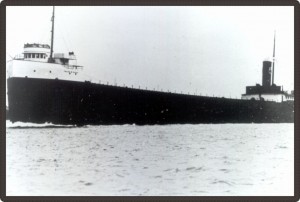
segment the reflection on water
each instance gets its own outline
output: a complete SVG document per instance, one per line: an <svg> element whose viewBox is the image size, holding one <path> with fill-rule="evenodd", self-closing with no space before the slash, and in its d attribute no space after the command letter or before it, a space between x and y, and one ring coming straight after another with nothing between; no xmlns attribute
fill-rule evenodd
<svg viewBox="0 0 300 202"><path fill-rule="evenodd" d="M193 125L141 126L128 125L118 126L90 126L79 128L72 127L68 128L54 127L38 128L7 128L7 195L57 195L61 196L114 195L193 195L197 196L226 195L242 196L247 195L293 195L294 157L293 150L294 124L221 124L217 125L205 124Z"/></svg>

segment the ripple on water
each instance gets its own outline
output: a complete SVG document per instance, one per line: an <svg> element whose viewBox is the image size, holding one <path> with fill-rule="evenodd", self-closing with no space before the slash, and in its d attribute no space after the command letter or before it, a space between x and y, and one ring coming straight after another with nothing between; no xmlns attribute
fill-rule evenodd
<svg viewBox="0 0 300 202"><path fill-rule="evenodd" d="M126 188L118 190L119 192L123 192L130 191L130 189Z"/></svg>
<svg viewBox="0 0 300 202"><path fill-rule="evenodd" d="M279 148L280 149L287 149L289 147L285 146L276 146L275 149Z"/></svg>
<svg viewBox="0 0 300 202"><path fill-rule="evenodd" d="M227 169L219 169L219 171L221 171L225 173L229 173L231 171Z"/></svg>
<svg viewBox="0 0 300 202"><path fill-rule="evenodd" d="M196 190L192 191L192 193L209 193L206 191L199 190Z"/></svg>
<svg viewBox="0 0 300 202"><path fill-rule="evenodd" d="M124 176L120 174L116 173L115 175L119 177L124 178Z"/></svg>
<svg viewBox="0 0 300 202"><path fill-rule="evenodd" d="M42 158L41 158L36 161L38 162L42 162L46 160Z"/></svg>
<svg viewBox="0 0 300 202"><path fill-rule="evenodd" d="M212 184L225 184L231 186L233 186L231 185L233 184L226 181L222 180L214 180L214 181L210 183Z"/></svg>

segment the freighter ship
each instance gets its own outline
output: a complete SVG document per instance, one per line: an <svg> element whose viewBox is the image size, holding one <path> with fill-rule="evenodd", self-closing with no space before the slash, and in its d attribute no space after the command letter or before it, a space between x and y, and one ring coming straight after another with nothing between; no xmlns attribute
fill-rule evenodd
<svg viewBox="0 0 300 202"><path fill-rule="evenodd" d="M7 62L8 118L13 122L17 121L39 123L50 122L56 124L73 124L77 125L96 124L173 124L196 123L275 123L294 122L294 94L285 92L281 86L277 86L274 81L275 35L274 38L273 61L263 61L262 74L262 85L246 86L246 93L239 99L220 98L149 90L129 87L97 83L93 83L84 77L82 66L77 65L75 55L72 51L67 54L53 53L54 15L54 6L53 8L51 38L51 46L44 44L24 44L24 51L21 55Z"/></svg>

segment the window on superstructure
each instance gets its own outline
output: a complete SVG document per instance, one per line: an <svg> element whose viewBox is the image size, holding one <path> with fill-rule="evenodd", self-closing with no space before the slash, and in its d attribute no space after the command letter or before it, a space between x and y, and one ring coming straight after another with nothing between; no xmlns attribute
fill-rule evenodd
<svg viewBox="0 0 300 202"><path fill-rule="evenodd" d="M36 57L39 58L39 54L36 54Z"/></svg>
<svg viewBox="0 0 300 202"><path fill-rule="evenodd" d="M35 58L35 54L32 54L32 58Z"/></svg>

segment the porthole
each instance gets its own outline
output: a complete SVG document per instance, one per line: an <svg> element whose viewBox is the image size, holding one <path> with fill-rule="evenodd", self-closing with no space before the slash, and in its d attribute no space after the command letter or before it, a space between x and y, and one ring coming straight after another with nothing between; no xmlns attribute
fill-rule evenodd
<svg viewBox="0 0 300 202"><path fill-rule="evenodd" d="M32 70L35 72L36 72L36 70Z"/></svg>
<svg viewBox="0 0 300 202"><path fill-rule="evenodd" d="M52 71L48 71L51 73L52 73Z"/></svg>

